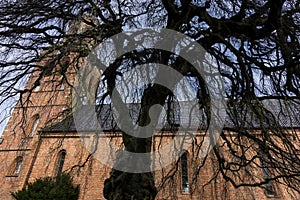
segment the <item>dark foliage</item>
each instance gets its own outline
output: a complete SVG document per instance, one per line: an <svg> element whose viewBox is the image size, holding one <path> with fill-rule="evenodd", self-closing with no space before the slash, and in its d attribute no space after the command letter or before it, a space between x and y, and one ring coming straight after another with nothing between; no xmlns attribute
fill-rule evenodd
<svg viewBox="0 0 300 200"><path fill-rule="evenodd" d="M55 178L51 177L46 177L38 179L34 182L28 184L27 188L11 193L13 197L17 200L72 200L77 200L79 195L79 188L78 184L76 187L72 182L72 177L68 174L63 173Z"/></svg>

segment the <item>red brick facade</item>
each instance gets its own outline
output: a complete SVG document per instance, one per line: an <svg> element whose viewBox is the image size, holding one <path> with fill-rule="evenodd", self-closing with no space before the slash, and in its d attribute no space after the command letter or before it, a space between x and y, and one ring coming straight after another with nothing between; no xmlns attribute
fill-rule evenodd
<svg viewBox="0 0 300 200"><path fill-rule="evenodd" d="M0 145L0 175L1 179L0 192L0 199L6 200L11 199L10 192L22 189L27 183L44 176L54 176L57 172L57 166L61 150L65 151L65 156L62 171L67 171L72 173L75 183L80 185L80 199L85 200L89 200L104 199L103 194L104 180L109 177L110 168L105 166L97 159L93 157L89 157L89 151L83 146L81 137L75 132L38 131L43 128L60 121L69 113L71 102L71 90L66 83L63 87L60 81L49 76L42 81L39 90L32 93L29 102L22 107L18 104L15 108L4 132L2 136L3 141ZM188 183L188 190L182 192L182 166L179 160L177 168L175 163L163 169L154 172L155 180L159 193L157 199L225 199L235 200L246 199L291 199L288 189L274 185L276 196L268 196L264 189L259 188L243 187L236 189L228 182L224 181L219 174L215 174L214 168L217 163L216 158L212 155L208 157L203 168L201 168L200 176L196 180L192 178L193 170L197 170L197 165L202 165L202 159L191 160L189 155L193 152L190 148L187 153ZM161 135L159 134L153 139L153 149L158 149L161 144L169 142L172 138L172 134L165 133ZM119 134L112 134L106 133L107 137L111 139L115 144L121 144L121 138ZM262 176L261 169L253 169L259 178ZM28 87L31 86L35 78L34 73L28 83ZM94 133L85 133L86 138L94 137ZM75 74L70 72L69 75L71 78ZM214 175L220 178L213 179ZM199 139L202 133L199 132ZM99 137L98 141L104 138ZM74 77L70 79L74 81ZM29 135L33 131L32 136Z"/></svg>

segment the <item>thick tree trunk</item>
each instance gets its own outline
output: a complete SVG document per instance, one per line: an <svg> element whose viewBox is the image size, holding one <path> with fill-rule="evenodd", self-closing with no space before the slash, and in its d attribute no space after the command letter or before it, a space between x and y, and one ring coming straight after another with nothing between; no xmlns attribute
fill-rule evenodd
<svg viewBox="0 0 300 200"><path fill-rule="evenodd" d="M112 170L109 178L105 180L104 191L104 197L109 200L153 200L157 193L154 182L154 179L151 172L147 173L131 173L123 172L113 169Z"/></svg>
<svg viewBox="0 0 300 200"><path fill-rule="evenodd" d="M110 178L105 180L104 191L104 197L109 200L150 200L154 199L157 193L155 186L153 174L150 171L151 158L149 153L149 157L140 161L135 157L129 158L125 156L120 151L117 156L114 169L111 170L110 174ZM156 104L159 104L163 106L167 97L170 93L170 90L160 85L155 84L148 87L145 91L143 97L141 101L141 109L139 115L138 122L139 126L144 126L150 123L158 123L151 121L149 115L149 108ZM152 137L146 138L139 138L131 136L123 132L123 140L126 151L137 153L147 153L151 152L152 141ZM133 168L136 166L140 169L142 164L145 170L150 172L141 173L134 173L122 172L115 169L119 169L118 166L124 166L124 163L130 163L130 167Z"/></svg>

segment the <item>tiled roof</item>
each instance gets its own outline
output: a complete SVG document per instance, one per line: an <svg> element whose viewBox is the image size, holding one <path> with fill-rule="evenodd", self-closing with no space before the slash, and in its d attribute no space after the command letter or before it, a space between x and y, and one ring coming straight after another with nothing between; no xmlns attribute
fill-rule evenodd
<svg viewBox="0 0 300 200"><path fill-rule="evenodd" d="M261 102L257 102L250 105L243 105L239 104L230 106L230 109L227 109L227 114L225 126L229 127L246 127L259 128L263 126L268 127L296 128L300 128L300 100L286 101L274 99L269 99Z"/></svg>
<svg viewBox="0 0 300 200"><path fill-rule="evenodd" d="M226 111L220 110L218 115L224 118L224 127L235 127L258 128L262 126L266 126L270 127L275 126L280 126L286 128L300 128L300 101L285 101L272 99L261 102L264 105L262 110L257 108L262 108L254 104L250 106L240 106L240 104L233 104ZM42 129L41 132L63 132L106 131L116 131L120 130L116 122L117 115L113 111L112 105L106 104L99 109L99 107L92 105L84 105L63 120L51 126ZM187 102L179 102L175 107L181 109L171 109L169 119L164 111L158 123L161 125L159 129L163 129L168 130L172 128L176 128L180 126L194 130L199 129L206 129L207 121L202 109L192 106ZM137 120L140 109L140 104L127 104L130 118L135 123ZM260 114L263 114L264 118L259 118ZM96 109L99 111L97 116ZM167 111L167 107L163 108Z"/></svg>

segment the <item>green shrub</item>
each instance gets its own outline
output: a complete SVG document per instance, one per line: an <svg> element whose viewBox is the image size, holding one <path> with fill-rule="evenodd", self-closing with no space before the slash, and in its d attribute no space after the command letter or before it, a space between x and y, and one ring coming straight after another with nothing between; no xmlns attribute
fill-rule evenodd
<svg viewBox="0 0 300 200"><path fill-rule="evenodd" d="M34 182L29 184L27 188L20 190L16 192L12 192L11 195L17 200L77 200L79 195L79 185L75 186L73 185L71 176L69 174L65 174L63 173L55 178L49 177L38 179Z"/></svg>

